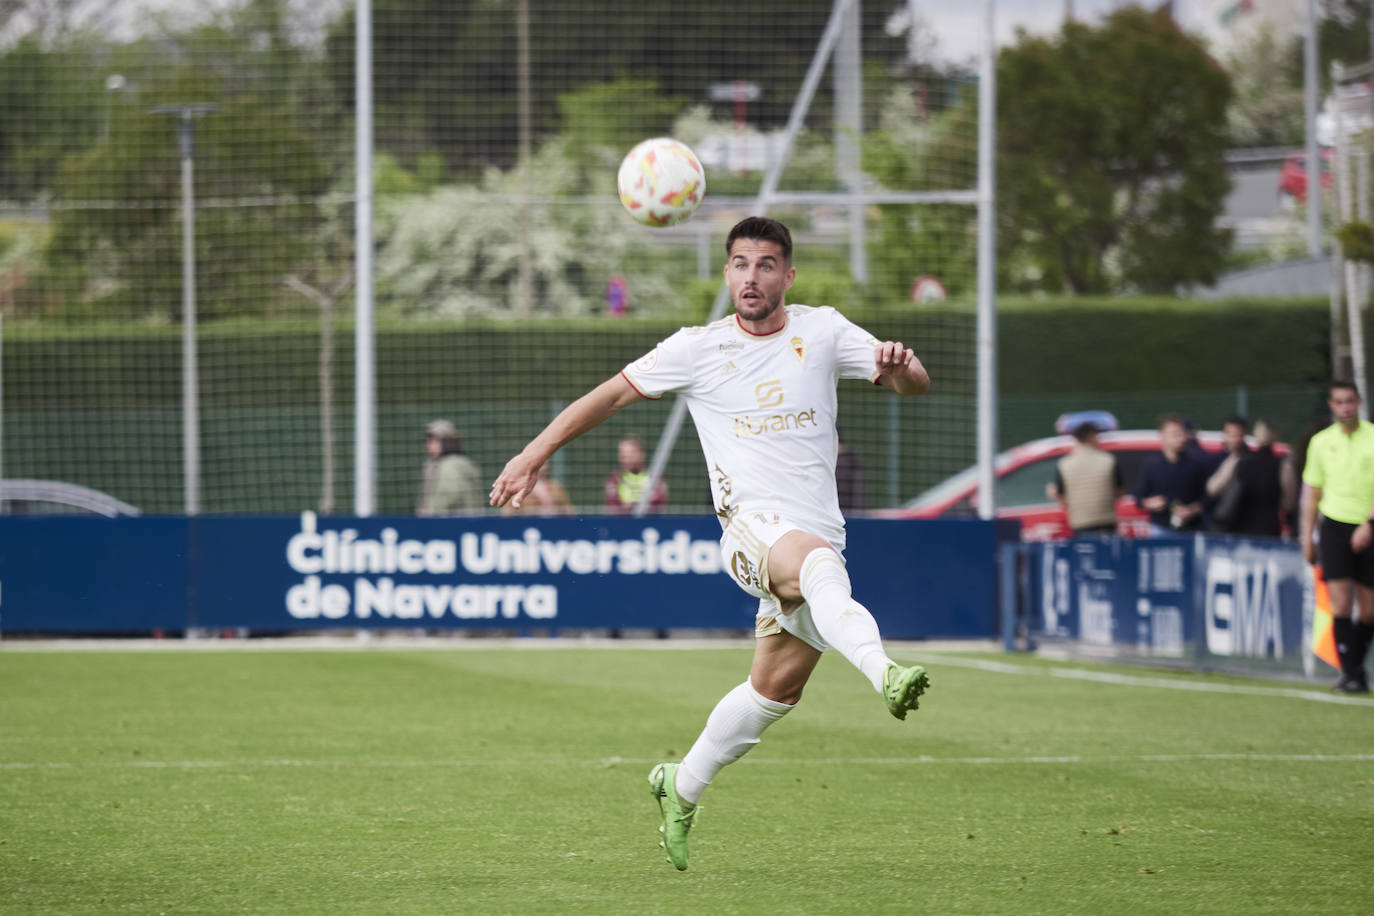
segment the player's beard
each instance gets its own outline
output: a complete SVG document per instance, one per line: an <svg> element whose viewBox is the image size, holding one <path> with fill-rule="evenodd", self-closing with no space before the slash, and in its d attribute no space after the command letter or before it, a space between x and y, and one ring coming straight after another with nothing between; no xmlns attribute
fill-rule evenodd
<svg viewBox="0 0 1374 916"><path fill-rule="evenodd" d="M783 292L781 291L770 297L763 295L760 290L761 300L747 303L742 300L743 290L735 301L735 308L739 317L750 322L756 322L765 320L773 314L781 304L783 299Z"/></svg>

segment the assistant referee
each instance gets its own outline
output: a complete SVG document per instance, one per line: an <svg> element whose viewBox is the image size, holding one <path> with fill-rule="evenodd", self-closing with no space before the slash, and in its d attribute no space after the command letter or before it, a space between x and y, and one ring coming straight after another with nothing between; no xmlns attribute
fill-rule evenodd
<svg viewBox="0 0 1374 916"><path fill-rule="evenodd" d="M1304 494L1301 512L1301 540L1304 557L1310 563L1320 563L1329 591L1335 639L1341 666L1341 676L1334 689L1340 693L1370 693L1364 662L1374 631L1374 552L1371 548L1371 516L1374 512L1374 423L1359 418L1361 398L1355 384L1340 379L1329 384L1328 405L1335 423L1311 437L1302 478L1309 488ZM1358 620L1352 619L1352 609L1359 606Z"/></svg>

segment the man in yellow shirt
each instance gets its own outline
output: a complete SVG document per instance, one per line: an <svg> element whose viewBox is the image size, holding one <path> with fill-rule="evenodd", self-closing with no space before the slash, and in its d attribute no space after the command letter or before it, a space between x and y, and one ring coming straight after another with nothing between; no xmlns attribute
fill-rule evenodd
<svg viewBox="0 0 1374 916"><path fill-rule="evenodd" d="M1364 662L1374 631L1374 552L1371 548L1371 516L1374 512L1374 423L1359 418L1361 399L1356 385L1346 381L1333 381L1329 387L1328 404L1335 422L1311 438L1301 479L1309 487L1304 493L1301 512L1301 544L1306 561L1320 564L1329 589L1335 639L1341 663L1341 677L1334 689L1342 693L1370 693ZM1357 621L1351 613L1356 605L1359 611Z"/></svg>

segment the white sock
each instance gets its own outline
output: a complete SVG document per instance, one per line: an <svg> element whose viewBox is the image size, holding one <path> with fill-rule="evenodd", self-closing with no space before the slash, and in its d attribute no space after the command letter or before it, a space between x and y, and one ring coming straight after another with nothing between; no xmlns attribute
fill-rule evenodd
<svg viewBox="0 0 1374 916"><path fill-rule="evenodd" d="M795 706L773 701L756 692L747 680L723 697L711 712L705 727L677 770L674 789L681 800L695 804L721 768L739 759L757 743L766 728L780 719Z"/></svg>
<svg viewBox="0 0 1374 916"><path fill-rule="evenodd" d="M838 554L830 548L817 548L804 557L799 578L800 589L810 608L812 619L822 638L839 652L868 678L876 690L881 692L884 673L893 662L885 653L877 624L868 610L852 598L850 579Z"/></svg>

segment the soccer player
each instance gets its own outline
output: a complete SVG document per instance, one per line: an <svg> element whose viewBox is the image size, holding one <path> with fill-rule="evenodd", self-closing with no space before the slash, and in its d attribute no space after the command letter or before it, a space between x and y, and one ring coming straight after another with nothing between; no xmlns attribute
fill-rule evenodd
<svg viewBox="0 0 1374 916"><path fill-rule="evenodd" d="M899 667L886 655L875 619L854 597L841 553L846 539L835 486L837 379L865 379L905 395L925 393L931 382L915 352L898 342L879 341L831 308L784 304L785 295L795 280L790 232L780 221L752 216L735 225L727 237L724 274L735 312L709 325L683 328L565 409L507 464L491 488L491 505L520 504L534 486L538 471L557 449L641 398L656 399L673 390L686 399L705 455L715 509L723 529L721 552L728 574L746 592L758 598L755 653L748 678L720 700L682 762L655 765L648 780L661 812L663 841L669 861L680 870L688 867L687 839L701 796L719 771L758 743L764 730L793 709L823 651L832 646L864 674L898 720L917 707L930 681L923 666Z"/></svg>

